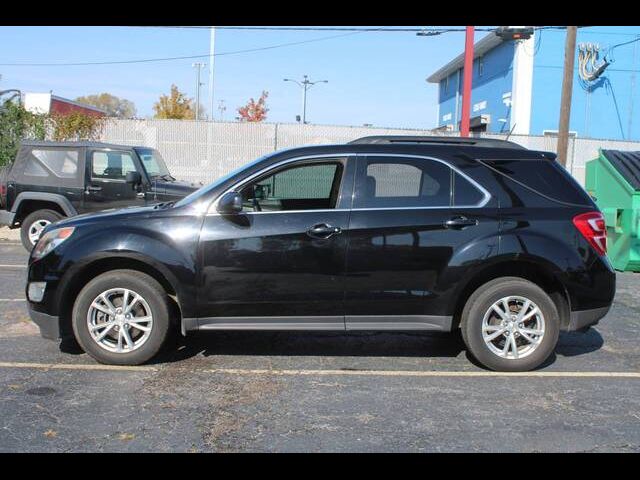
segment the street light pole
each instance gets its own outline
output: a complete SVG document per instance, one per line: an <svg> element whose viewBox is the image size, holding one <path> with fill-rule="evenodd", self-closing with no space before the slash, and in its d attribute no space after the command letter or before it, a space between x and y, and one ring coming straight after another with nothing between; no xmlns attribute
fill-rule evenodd
<svg viewBox="0 0 640 480"><path fill-rule="evenodd" d="M306 111L307 91L314 85L320 83L328 83L328 80L315 81L315 82L310 81L307 75L303 75L303 80L300 82L293 79L289 79L285 78L284 81L289 81L295 83L302 88L302 124L306 124Z"/></svg>
<svg viewBox="0 0 640 480"><path fill-rule="evenodd" d="M199 119L200 97L200 88L202 84L200 78L201 80L201 70L206 64L200 62L196 62L191 65L197 69L196 78L196 95L195 116L195 120L198 121Z"/></svg>

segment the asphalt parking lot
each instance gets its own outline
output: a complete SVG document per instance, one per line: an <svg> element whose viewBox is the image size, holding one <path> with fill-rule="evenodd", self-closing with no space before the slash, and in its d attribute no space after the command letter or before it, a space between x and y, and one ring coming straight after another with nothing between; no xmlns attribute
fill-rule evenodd
<svg viewBox="0 0 640 480"><path fill-rule="evenodd" d="M190 336L152 365L128 368L99 365L86 355L40 337L36 326L29 320L24 299L27 254L16 241L0 240L0 452L133 451L235 452L368 451L628 452L640 450L640 274L618 274L618 289L614 307L600 325L584 334L562 334L555 356L539 371L515 375L488 372L468 361L460 336L413 333L270 333L232 332Z"/></svg>

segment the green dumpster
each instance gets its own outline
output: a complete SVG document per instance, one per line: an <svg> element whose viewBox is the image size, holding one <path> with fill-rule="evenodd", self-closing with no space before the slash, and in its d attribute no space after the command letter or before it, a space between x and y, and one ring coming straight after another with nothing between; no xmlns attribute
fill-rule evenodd
<svg viewBox="0 0 640 480"><path fill-rule="evenodd" d="M640 227L640 152L634 152L614 150L604 150L600 149L598 157L586 163L586 174L585 187L588 193L596 199L596 203L604 215L607 229L607 254L614 268L620 271L640 271L640 242L638 238Z"/></svg>

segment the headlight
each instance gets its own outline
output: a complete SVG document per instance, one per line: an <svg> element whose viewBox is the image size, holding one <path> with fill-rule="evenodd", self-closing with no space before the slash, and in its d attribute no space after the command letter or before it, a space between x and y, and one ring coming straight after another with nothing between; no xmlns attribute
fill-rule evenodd
<svg viewBox="0 0 640 480"><path fill-rule="evenodd" d="M37 260L48 254L72 235L76 227L65 227L54 229L41 236L31 254L32 258Z"/></svg>

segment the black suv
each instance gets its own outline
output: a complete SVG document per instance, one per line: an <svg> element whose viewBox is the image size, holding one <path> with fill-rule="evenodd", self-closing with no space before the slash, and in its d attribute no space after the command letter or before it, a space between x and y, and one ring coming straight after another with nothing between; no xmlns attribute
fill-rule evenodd
<svg viewBox="0 0 640 480"><path fill-rule="evenodd" d="M598 322L609 310L615 291L615 274L606 256L606 238L603 218L591 198L549 153L527 150L510 142L439 137L368 137L345 145L307 146L269 154L180 200L151 207L108 212L62 221L45 229L29 260L27 294L31 316L47 338L74 336L85 351L102 363L139 365L158 353L173 328L185 334L197 330L460 330L471 354L490 369L519 371L537 368L554 350L560 330L582 330Z"/></svg>
<svg viewBox="0 0 640 480"><path fill-rule="evenodd" d="M158 151L147 147L137 147L91 142L55 142L25 141L21 145L15 161L0 181L0 225L7 225L11 228L21 228L21 239L26 249L30 250L38 239L44 227L65 217L112 208L122 208L128 206L142 206L181 198L196 190L197 186L177 181L171 175Z"/></svg>

